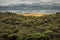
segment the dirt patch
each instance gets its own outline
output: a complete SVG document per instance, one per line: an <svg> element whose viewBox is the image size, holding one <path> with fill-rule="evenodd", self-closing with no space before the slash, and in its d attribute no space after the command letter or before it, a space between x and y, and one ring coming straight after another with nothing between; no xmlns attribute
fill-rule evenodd
<svg viewBox="0 0 60 40"><path fill-rule="evenodd" d="M34 14L32 13L30 14L22 14L20 15L29 16L37 16L38 17L46 15L44 14L36 14L38 13Z"/></svg>

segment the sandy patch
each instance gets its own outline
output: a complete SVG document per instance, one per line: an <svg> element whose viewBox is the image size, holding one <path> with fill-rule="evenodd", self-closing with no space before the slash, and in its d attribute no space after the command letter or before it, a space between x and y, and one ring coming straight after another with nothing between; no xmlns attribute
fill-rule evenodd
<svg viewBox="0 0 60 40"><path fill-rule="evenodd" d="M29 16L35 16L39 17L44 15L46 14L38 13L25 13L27 14L22 14L20 15Z"/></svg>

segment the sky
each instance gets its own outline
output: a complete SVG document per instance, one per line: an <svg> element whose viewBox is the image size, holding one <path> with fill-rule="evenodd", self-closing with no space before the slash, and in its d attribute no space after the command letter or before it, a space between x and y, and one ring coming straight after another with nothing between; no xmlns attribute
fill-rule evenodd
<svg viewBox="0 0 60 40"><path fill-rule="evenodd" d="M37 3L41 5L56 5L54 4L60 5L60 0L0 0L0 5L4 6L11 5L22 4L22 3L26 4L30 4Z"/></svg>

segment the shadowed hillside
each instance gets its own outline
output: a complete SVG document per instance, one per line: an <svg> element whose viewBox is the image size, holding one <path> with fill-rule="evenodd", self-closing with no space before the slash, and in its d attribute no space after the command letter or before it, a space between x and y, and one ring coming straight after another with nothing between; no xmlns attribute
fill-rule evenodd
<svg viewBox="0 0 60 40"><path fill-rule="evenodd" d="M60 13L53 14L45 15L40 17L32 16L26 16L14 13L6 12L5 13L1 12L0 13L0 40L60 40Z"/></svg>

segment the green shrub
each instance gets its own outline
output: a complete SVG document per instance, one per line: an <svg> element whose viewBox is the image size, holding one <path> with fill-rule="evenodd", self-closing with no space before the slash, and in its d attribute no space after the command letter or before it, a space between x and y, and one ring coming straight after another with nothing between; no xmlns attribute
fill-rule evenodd
<svg viewBox="0 0 60 40"><path fill-rule="evenodd" d="M18 40L19 38L20 37L16 34L12 34L9 36L9 40Z"/></svg>
<svg viewBox="0 0 60 40"><path fill-rule="evenodd" d="M9 38L8 39L9 34L5 33L1 33L3 34L0 34L0 38L3 40L8 40Z"/></svg>
<svg viewBox="0 0 60 40"><path fill-rule="evenodd" d="M29 40L49 40L49 37L47 35L38 33L33 34L29 35L30 36L26 39Z"/></svg>

